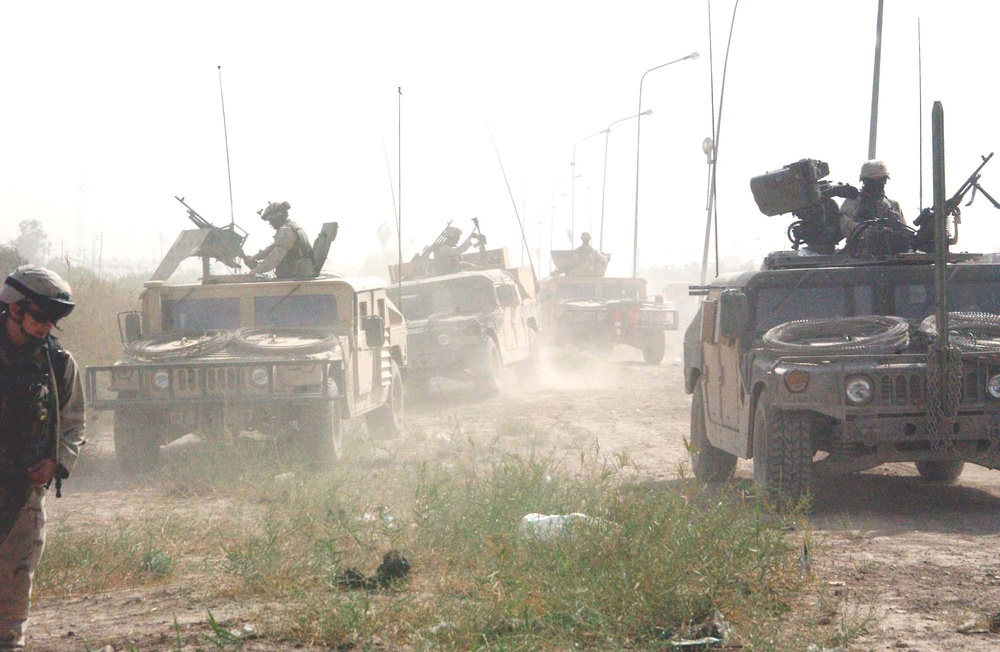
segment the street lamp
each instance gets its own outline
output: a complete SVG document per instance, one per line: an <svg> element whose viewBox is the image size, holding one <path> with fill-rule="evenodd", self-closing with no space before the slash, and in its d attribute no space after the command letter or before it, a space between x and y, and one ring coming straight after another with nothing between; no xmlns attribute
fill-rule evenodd
<svg viewBox="0 0 1000 652"><path fill-rule="evenodd" d="M608 146L609 134L612 126L621 122L635 118L639 118L642 115L650 115L654 112L650 109L642 113L629 116L615 121L609 124L607 128L601 132L605 135L604 154L604 164L602 176L601 211L601 221L598 250L603 252L603 235L604 217L605 195L607 164Z"/></svg>
<svg viewBox="0 0 1000 652"><path fill-rule="evenodd" d="M690 54L680 58L654 67L644 72L640 80L638 108L637 131L636 181L635 188L634 229L633 267L632 275L633 279L637 277L638 233L638 215L639 173L641 133L641 110L642 87L645 76L650 72L684 60L697 60L700 56L698 52L693 52Z"/></svg>

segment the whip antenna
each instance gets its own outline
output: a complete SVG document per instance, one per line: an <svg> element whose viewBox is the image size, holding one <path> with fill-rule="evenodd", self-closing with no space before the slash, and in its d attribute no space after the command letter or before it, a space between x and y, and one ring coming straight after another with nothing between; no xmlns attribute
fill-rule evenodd
<svg viewBox="0 0 1000 652"><path fill-rule="evenodd" d="M398 260L397 286L398 288L399 310L402 311L402 292L401 288L402 278L402 265L403 261L402 252L401 219L402 207L401 184L401 99L402 95L401 86L397 87L398 94L397 103L397 163L398 167L397 178L399 202L396 216L397 236Z"/></svg>
<svg viewBox="0 0 1000 652"><path fill-rule="evenodd" d="M919 199L918 206L924 206L923 201L923 133L922 126L923 122L922 117L922 61L920 20L918 16L917 25L918 53L918 119L919 141L918 165L919 175Z"/></svg>
<svg viewBox="0 0 1000 652"><path fill-rule="evenodd" d="M505 170L494 138L492 132L488 129L491 139L503 176L512 204L521 234L524 247L528 248L527 242L522 220L516 206L516 202L513 196ZM538 284L537 274L529 252L528 258L534 280L537 288Z"/></svg>
<svg viewBox="0 0 1000 652"><path fill-rule="evenodd" d="M224 97L221 70L221 64L218 67L220 90L220 95L222 107L222 113L224 129L224 135L226 152L227 170L231 215L231 221L230 226L234 226L234 213L231 174L230 157L229 152L227 126L224 101Z"/></svg>

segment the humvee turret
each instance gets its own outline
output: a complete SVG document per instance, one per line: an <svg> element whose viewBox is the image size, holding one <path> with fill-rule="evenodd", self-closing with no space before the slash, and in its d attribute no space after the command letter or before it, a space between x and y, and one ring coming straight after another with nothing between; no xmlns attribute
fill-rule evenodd
<svg viewBox="0 0 1000 652"><path fill-rule="evenodd" d="M392 435L402 428L403 390L400 371L407 363L405 321L388 296L384 280L373 278L347 278L325 275L299 279L265 279L249 274L211 275L209 257L200 246L198 231L183 233L155 275L141 293L141 311L119 315L124 347L123 357L114 364L86 368L86 394L89 409L114 411L115 451L124 470L140 471L154 466L161 446L188 433L235 436L245 429L298 440L321 459L334 461L341 455L342 435L348 420L364 415L370 429ZM186 255L202 256L205 275L200 283L168 284L170 273Z"/></svg>

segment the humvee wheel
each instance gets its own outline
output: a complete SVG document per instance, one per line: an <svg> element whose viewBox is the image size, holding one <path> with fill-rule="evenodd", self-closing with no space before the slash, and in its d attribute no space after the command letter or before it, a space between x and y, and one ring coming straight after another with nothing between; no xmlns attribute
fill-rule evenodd
<svg viewBox="0 0 1000 652"><path fill-rule="evenodd" d="M404 393L401 375L395 361L391 361L392 378L385 404L366 415L366 421L370 434L384 438L396 437L401 434L403 429Z"/></svg>
<svg viewBox="0 0 1000 652"><path fill-rule="evenodd" d="M704 410L704 402L702 386L700 382L695 386L694 394L692 398L690 436L690 450L692 470L696 478L706 483L718 483L727 481L734 473L737 462L736 456L714 447L707 438Z"/></svg>
<svg viewBox="0 0 1000 652"><path fill-rule="evenodd" d="M813 447L809 414L801 411L772 411L764 400L760 400L756 406L753 433L753 470L755 483L766 489L770 497L794 504L809 491L812 468Z"/></svg>
<svg viewBox="0 0 1000 652"><path fill-rule="evenodd" d="M310 406L300 423L300 429L310 449L316 452L316 460L323 464L336 464L342 457L344 423L342 419L342 411L340 401L332 400L319 405Z"/></svg>
<svg viewBox="0 0 1000 652"><path fill-rule="evenodd" d="M953 484L960 476L964 468L965 463L961 460L943 461L937 461L926 460L915 462L915 465L922 479L929 483L940 484Z"/></svg>
<svg viewBox="0 0 1000 652"><path fill-rule="evenodd" d="M503 386L503 365L498 348L492 337L487 337L480 364L479 369L475 370L476 377L475 382L480 393L484 395L491 395L499 393Z"/></svg>
<svg viewBox="0 0 1000 652"><path fill-rule="evenodd" d="M647 335L642 344L642 352L644 360L647 364L656 365L660 364L664 358L666 345L665 344L665 337L662 332L658 331Z"/></svg>
<svg viewBox="0 0 1000 652"><path fill-rule="evenodd" d="M149 472L157 466L160 450L157 429L150 424L150 413L136 408L120 407L114 411L113 422L113 432L116 457L121 470L126 474Z"/></svg>

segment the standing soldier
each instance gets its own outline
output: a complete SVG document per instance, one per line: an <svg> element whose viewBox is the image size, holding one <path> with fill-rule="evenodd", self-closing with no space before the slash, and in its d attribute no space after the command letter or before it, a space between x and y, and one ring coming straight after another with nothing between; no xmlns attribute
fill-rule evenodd
<svg viewBox="0 0 1000 652"><path fill-rule="evenodd" d="M862 165L860 176L862 186L859 196L853 199L845 199L840 209L840 228L843 236L849 238L861 222L882 218L906 225L899 202L886 198L885 193L885 186L889 178L888 169L884 162L877 160L869 160Z"/></svg>
<svg viewBox="0 0 1000 652"><path fill-rule="evenodd" d="M44 498L50 483L54 480L58 498L62 480L69 476L84 441L84 401L80 378L73 358L50 333L51 329L74 309L70 286L57 274L47 269L25 264L9 274L0 290L0 650L23 649L33 576L43 550L45 534Z"/></svg>
<svg viewBox="0 0 1000 652"><path fill-rule="evenodd" d="M289 219L290 204L286 202L270 202L266 208L260 211L261 219L266 220L276 231L271 245L252 256L244 257L244 261L253 272L261 274L275 269L277 278L308 278L316 276L314 265L312 247L304 230L296 223Z"/></svg>

